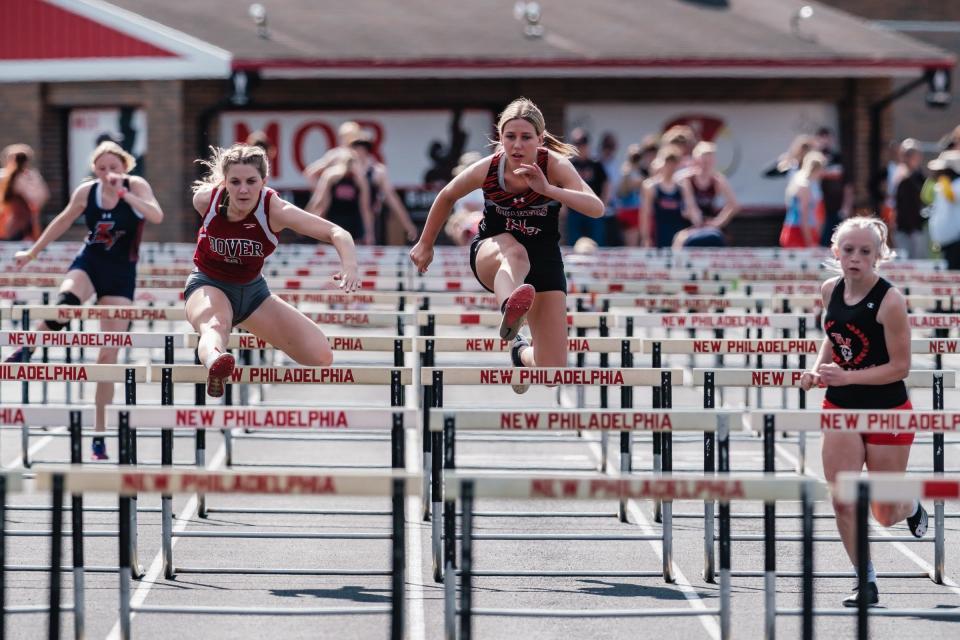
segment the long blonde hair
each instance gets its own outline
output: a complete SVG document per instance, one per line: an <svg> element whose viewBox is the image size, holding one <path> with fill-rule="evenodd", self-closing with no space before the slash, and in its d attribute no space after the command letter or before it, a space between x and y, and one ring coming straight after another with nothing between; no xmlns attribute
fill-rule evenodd
<svg viewBox="0 0 960 640"><path fill-rule="evenodd" d="M877 237L877 269L880 264L893 260L896 256L896 252L891 249L888 244L888 237L889 233L887 225L878 217L872 216L854 216L845 220L835 227L831 236L831 250L839 250L839 238L846 232L853 229L870 229L874 231ZM824 261L823 265L827 270L837 274L843 273L839 261L835 258L829 258Z"/></svg>
<svg viewBox="0 0 960 640"><path fill-rule="evenodd" d="M565 157L576 157L578 153L576 147L564 142L546 130L545 120L541 111L533 101L521 96L508 104L499 117L497 127L498 136L502 135L504 126L511 120L520 119L527 121L533 126L537 135L544 134L544 147L556 152Z"/></svg>
<svg viewBox="0 0 960 640"><path fill-rule="evenodd" d="M211 158L196 161L208 169L206 175L193 183L192 188L193 194L211 186L216 187L221 185L224 181L227 170L232 166L242 164L253 166L258 172L262 179L266 179L269 172L269 161L265 150L258 146L237 143L226 149L211 146Z"/></svg>

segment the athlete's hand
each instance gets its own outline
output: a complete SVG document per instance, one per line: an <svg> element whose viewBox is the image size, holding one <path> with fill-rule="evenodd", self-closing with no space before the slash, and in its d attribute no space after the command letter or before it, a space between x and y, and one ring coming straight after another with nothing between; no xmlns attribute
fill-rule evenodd
<svg viewBox="0 0 960 640"><path fill-rule="evenodd" d="M835 363L827 363L819 367L818 372L822 384L826 386L843 386L849 384L848 376L849 372L845 370Z"/></svg>
<svg viewBox="0 0 960 640"><path fill-rule="evenodd" d="M549 187L546 177L538 165L534 164L521 164L520 167L514 170L514 174L521 177L527 184L529 188L538 193L545 195Z"/></svg>
<svg viewBox="0 0 960 640"><path fill-rule="evenodd" d="M800 386L804 391L808 391L813 388L821 386L821 379L819 373L808 371L802 374L800 381Z"/></svg>
<svg viewBox="0 0 960 640"><path fill-rule="evenodd" d="M30 262L35 259L35 256L31 250L22 250L15 253L14 257L15 269L19 271Z"/></svg>
<svg viewBox="0 0 960 640"><path fill-rule="evenodd" d="M121 188L123 184L123 174L116 173L110 172L105 177L105 182L111 187L115 189Z"/></svg>
<svg viewBox="0 0 960 640"><path fill-rule="evenodd" d="M432 246L425 245L422 241L414 245L409 252L409 256L421 274L426 272L434 257L434 250Z"/></svg>
<svg viewBox="0 0 960 640"><path fill-rule="evenodd" d="M339 283L338 286L344 293L351 293L360 289L361 285L357 266L353 265L348 267L343 267L340 272L334 274L333 279Z"/></svg>

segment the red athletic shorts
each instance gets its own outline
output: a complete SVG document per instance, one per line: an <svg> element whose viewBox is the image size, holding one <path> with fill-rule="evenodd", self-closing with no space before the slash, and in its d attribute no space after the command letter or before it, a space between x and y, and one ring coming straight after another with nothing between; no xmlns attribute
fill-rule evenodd
<svg viewBox="0 0 960 640"><path fill-rule="evenodd" d="M639 220L640 208L621 208L617 211L616 216L624 230L625 229L638 229L640 225Z"/></svg>
<svg viewBox="0 0 960 640"><path fill-rule="evenodd" d="M863 433L862 436L866 444L881 445L908 446L913 443L914 437L914 433ZM912 404L908 399L904 404L892 408L892 410L912 410ZM824 399L822 406L823 409L844 409Z"/></svg>

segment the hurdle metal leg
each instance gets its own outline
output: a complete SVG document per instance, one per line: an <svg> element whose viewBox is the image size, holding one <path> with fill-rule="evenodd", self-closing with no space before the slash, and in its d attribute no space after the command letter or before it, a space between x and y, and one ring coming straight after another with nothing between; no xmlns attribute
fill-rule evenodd
<svg viewBox="0 0 960 640"><path fill-rule="evenodd" d="M7 486L6 476L0 473L0 637L6 638L6 577L5 573L6 559L6 508Z"/></svg>
<svg viewBox="0 0 960 640"><path fill-rule="evenodd" d="M403 640L405 627L404 605L406 600L405 595L405 565L406 561L405 542L405 502L406 498L405 481L397 478L393 483L392 510L392 576L391 599L391 640Z"/></svg>
<svg viewBox="0 0 960 640"><path fill-rule="evenodd" d="M60 636L61 588L61 565L62 551L64 478L62 474L55 474L53 478L52 499L51 553L49 595L48 636L50 640L59 640Z"/></svg>
<svg viewBox="0 0 960 640"><path fill-rule="evenodd" d="M857 530L857 572L858 588L857 611L857 640L868 640L868 626L867 577L869 557L868 522L870 491L868 482L860 481L858 485L858 494L856 506Z"/></svg>
<svg viewBox="0 0 960 640"><path fill-rule="evenodd" d="M71 499L72 542L74 603L74 631L76 640L81 640L85 637L84 574L83 504L82 494L72 494ZM76 464L82 463L81 438L81 415L79 411L70 411L71 447L71 463Z"/></svg>
<svg viewBox="0 0 960 640"><path fill-rule="evenodd" d="M130 601L131 583L131 499L127 496L119 496L119 534L118 538L119 544L118 552L119 558L119 621L122 640L129 640L131 636L131 605Z"/></svg>

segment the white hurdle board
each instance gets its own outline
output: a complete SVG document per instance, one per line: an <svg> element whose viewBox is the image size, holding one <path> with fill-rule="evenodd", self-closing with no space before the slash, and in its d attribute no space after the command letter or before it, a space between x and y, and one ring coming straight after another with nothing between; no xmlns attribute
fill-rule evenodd
<svg viewBox="0 0 960 640"><path fill-rule="evenodd" d="M359 408L291 407L277 406L263 407L223 406L213 407L175 406L111 405L106 408L106 422L109 427L118 427L121 414L128 414L131 428L227 429L238 428L257 430L291 431L359 429L380 430L391 430L393 417L401 413L406 427L417 426L416 410L401 407L387 408Z"/></svg>

